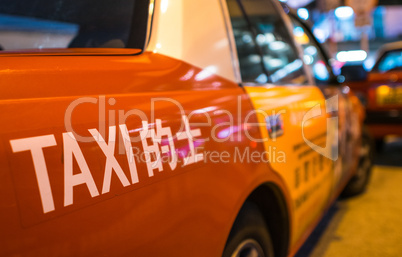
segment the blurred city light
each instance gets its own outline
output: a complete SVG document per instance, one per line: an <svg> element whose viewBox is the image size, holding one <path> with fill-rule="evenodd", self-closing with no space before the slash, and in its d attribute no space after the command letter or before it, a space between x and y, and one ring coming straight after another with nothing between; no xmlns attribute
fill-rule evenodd
<svg viewBox="0 0 402 257"><path fill-rule="evenodd" d="M314 30L313 28L313 33L316 38L320 43L324 43L328 37L324 31L325 30L323 30L319 28L315 28Z"/></svg>
<svg viewBox="0 0 402 257"><path fill-rule="evenodd" d="M295 38L298 43L302 45L307 44L310 42L309 38L305 32L304 33L304 29L298 26L296 28L295 26L293 33L294 31Z"/></svg>
<svg viewBox="0 0 402 257"><path fill-rule="evenodd" d="M335 9L335 16L339 19L348 19L353 17L354 13L353 9L351 7L347 6L342 6Z"/></svg>
<svg viewBox="0 0 402 257"><path fill-rule="evenodd" d="M266 74L260 74L256 79L257 82L261 84L264 84L268 82L268 78Z"/></svg>
<svg viewBox="0 0 402 257"><path fill-rule="evenodd" d="M311 45L312 46L308 46L305 50L305 53L310 54L308 55L315 56L313 55L317 54L317 50L316 47Z"/></svg>
<svg viewBox="0 0 402 257"><path fill-rule="evenodd" d="M363 66L364 67L366 71L370 71L373 67L375 64L376 60L375 56L371 55L373 56L370 56L364 61Z"/></svg>
<svg viewBox="0 0 402 257"><path fill-rule="evenodd" d="M304 29L301 27L298 26L294 27L294 28L293 32L295 36L304 36L305 34Z"/></svg>
<svg viewBox="0 0 402 257"><path fill-rule="evenodd" d="M308 65L310 65L314 62L314 58L310 55L304 55L304 62Z"/></svg>
<svg viewBox="0 0 402 257"><path fill-rule="evenodd" d="M266 42L267 41L265 35L261 34L258 34L256 38L257 43L260 45L264 45Z"/></svg>
<svg viewBox="0 0 402 257"><path fill-rule="evenodd" d="M336 59L341 62L356 62L363 61L367 58L367 54L365 51L361 50L355 50L351 51L343 51L339 52L336 56Z"/></svg>
<svg viewBox="0 0 402 257"><path fill-rule="evenodd" d="M309 4L313 2L313 0L285 0L287 1L283 1L281 2L286 2L289 6L295 9L302 7L304 7Z"/></svg>
<svg viewBox="0 0 402 257"><path fill-rule="evenodd" d="M382 95L387 95L391 92L391 88L387 85L382 85L378 87L377 90L377 94Z"/></svg>
<svg viewBox="0 0 402 257"><path fill-rule="evenodd" d="M320 60L315 65L314 63L313 70L314 76L319 80L324 81L328 80L330 76L328 71L324 62Z"/></svg>
<svg viewBox="0 0 402 257"><path fill-rule="evenodd" d="M286 48L286 44L284 42L280 41L276 41L274 42L273 42L269 44L269 48L273 51L277 51L282 50Z"/></svg>
<svg viewBox="0 0 402 257"><path fill-rule="evenodd" d="M304 20L308 20L309 16L309 11L305 8L299 8L297 11L298 16L302 19Z"/></svg>

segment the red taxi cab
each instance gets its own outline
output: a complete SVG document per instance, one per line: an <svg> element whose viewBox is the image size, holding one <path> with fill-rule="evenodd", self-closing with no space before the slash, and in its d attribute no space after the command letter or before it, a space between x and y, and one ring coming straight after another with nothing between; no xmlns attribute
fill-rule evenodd
<svg viewBox="0 0 402 257"><path fill-rule="evenodd" d="M348 83L353 90L362 97L366 105L366 123L372 135L376 138L377 146L380 150L384 141L384 137L388 135L393 135L402 136L402 42L395 42L384 45L379 51L377 60L371 71L367 73L359 66L350 68L346 67L348 73L354 73L351 77L355 76L355 81Z"/></svg>
<svg viewBox="0 0 402 257"><path fill-rule="evenodd" d="M402 136L402 42L395 42L383 46L380 52L378 60L368 76L369 90L368 95L367 120L374 135L379 139L383 138L386 134L392 134Z"/></svg>
<svg viewBox="0 0 402 257"><path fill-rule="evenodd" d="M365 112L358 99L349 91L338 85L317 85L308 66L304 63L300 47L294 43L291 22L277 2L269 0L203 0L139 0L95 1L5 0L0 3L0 91L0 227L0 256L172 256L293 256L306 239L329 206L344 189L347 195L364 192L369 172L368 153L361 150L366 144L362 124Z"/></svg>

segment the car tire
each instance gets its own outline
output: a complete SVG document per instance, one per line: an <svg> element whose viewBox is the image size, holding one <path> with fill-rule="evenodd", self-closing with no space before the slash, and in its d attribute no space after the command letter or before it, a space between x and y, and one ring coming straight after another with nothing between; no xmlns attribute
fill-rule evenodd
<svg viewBox="0 0 402 257"><path fill-rule="evenodd" d="M358 167L356 174L352 177L342 193L341 197L350 197L358 195L362 193L366 190L368 183L370 179L374 156L374 152L375 146L373 140L371 136L366 128L364 128L362 134L361 146L360 153L360 157Z"/></svg>
<svg viewBox="0 0 402 257"><path fill-rule="evenodd" d="M274 255L272 241L265 221L261 213L255 204L246 202L240 211L237 217L230 233L222 257L256 256L261 257L273 257Z"/></svg>

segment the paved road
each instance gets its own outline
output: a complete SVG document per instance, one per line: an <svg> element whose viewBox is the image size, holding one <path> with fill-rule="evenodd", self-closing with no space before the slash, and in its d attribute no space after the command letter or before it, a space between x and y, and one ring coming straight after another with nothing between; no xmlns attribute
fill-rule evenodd
<svg viewBox="0 0 402 257"><path fill-rule="evenodd" d="M386 145L383 151L376 159L376 165L373 170L372 178L368 189L366 193L360 196L349 199L337 201L329 211L320 224L296 256L297 257L397 257L402 256L402 140L397 140Z"/></svg>

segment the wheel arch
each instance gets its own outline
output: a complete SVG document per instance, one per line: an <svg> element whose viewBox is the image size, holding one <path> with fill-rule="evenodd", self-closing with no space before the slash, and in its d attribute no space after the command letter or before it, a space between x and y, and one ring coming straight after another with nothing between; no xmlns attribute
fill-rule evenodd
<svg viewBox="0 0 402 257"><path fill-rule="evenodd" d="M263 216L272 240L275 256L280 257L285 257L288 255L290 234L290 223L289 214L285 198L279 187L273 183L269 182L259 186L253 190L244 202L240 210L248 203L252 203L256 205Z"/></svg>

